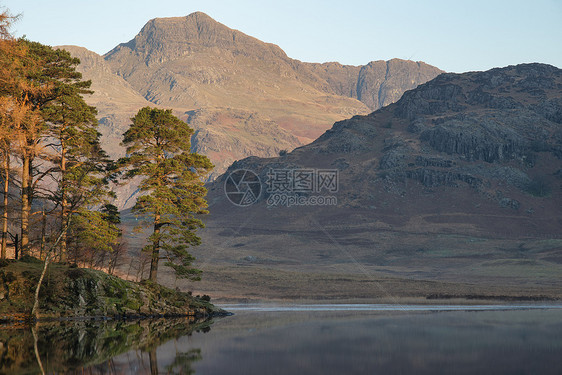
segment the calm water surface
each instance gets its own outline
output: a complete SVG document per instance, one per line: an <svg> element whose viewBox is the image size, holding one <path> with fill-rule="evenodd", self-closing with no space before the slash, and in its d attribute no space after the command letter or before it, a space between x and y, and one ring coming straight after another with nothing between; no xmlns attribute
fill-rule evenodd
<svg viewBox="0 0 562 375"><path fill-rule="evenodd" d="M111 343L111 335L117 335L121 341L135 335L154 339L132 346L130 350L116 350L89 362L85 361L77 366L65 362L66 368L57 367L53 353L41 349L42 365L48 371L100 374L283 374L476 374L562 374L562 306L402 306L380 305L229 305L224 307L236 315L216 320L209 326L203 325L192 331L163 327L161 323L136 329L126 325L121 327L110 326L104 327L104 334L112 330L107 338L87 348L81 348L81 355L95 354ZM80 339L76 339L65 348L80 347ZM48 340L39 338L39 346L49 345ZM130 330L129 336L116 334L121 330ZM0 361L2 357L3 345L0 349Z"/></svg>

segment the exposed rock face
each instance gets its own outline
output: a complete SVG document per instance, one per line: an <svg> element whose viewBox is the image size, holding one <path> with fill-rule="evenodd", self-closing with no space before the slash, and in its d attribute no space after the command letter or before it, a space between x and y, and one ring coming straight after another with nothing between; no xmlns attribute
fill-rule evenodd
<svg viewBox="0 0 562 375"><path fill-rule="evenodd" d="M411 92L407 93L397 106L395 112L398 116L412 121L411 131L421 133L420 139L427 142L437 151L458 155L467 161L482 160L488 162L528 159L532 163L529 153L540 150L558 152L561 141L559 126L560 98L555 97L560 77L560 70L552 66L537 64L528 64L504 69L495 69L482 73L468 73L461 76L445 74ZM431 124L425 120L431 115Z"/></svg>
<svg viewBox="0 0 562 375"><path fill-rule="evenodd" d="M416 62L408 60L393 59L388 61L374 61L362 66L347 66L336 63L308 64L311 70L327 82L332 90L337 94L358 99L367 105L372 111L397 101L405 91L412 89L434 78L443 72L437 68L421 62Z"/></svg>
<svg viewBox="0 0 562 375"><path fill-rule="evenodd" d="M449 154L455 154L460 155L468 161L481 160L488 162L501 161L500 160L522 158L527 148L526 140L517 133L513 129L507 128L496 122L485 119L468 119L463 121L453 120L446 121L430 129L424 131L421 135L420 139L429 143L435 150Z"/></svg>
<svg viewBox="0 0 562 375"><path fill-rule="evenodd" d="M439 212L443 215L460 215L450 229L493 235L501 232L506 224L514 228L525 223L519 230L550 233L561 223L557 218L561 217L562 197L558 175L562 165L562 130L560 123L562 92L562 70L544 64L523 64L489 71L460 74L444 74L404 94L400 100L367 116L357 116L337 123L311 144L300 148L281 158L264 160L255 158L243 160L231 168L247 168L261 172L270 168L292 168L340 168L339 173L338 209L358 209L366 221L384 220L390 216L400 219L402 223L415 220L417 228L431 228L432 222L423 223L428 212ZM310 207L306 217L329 209ZM259 216L260 205L250 208Z"/></svg>
<svg viewBox="0 0 562 375"><path fill-rule="evenodd" d="M185 112L185 120L195 131L192 141L192 150L207 156L216 163L211 179L223 173L235 161L254 155L259 155L265 157L277 157L281 151L289 151L301 145L299 139L280 127L273 121L263 118L257 113L253 113L240 110L219 108L215 109L203 109Z"/></svg>

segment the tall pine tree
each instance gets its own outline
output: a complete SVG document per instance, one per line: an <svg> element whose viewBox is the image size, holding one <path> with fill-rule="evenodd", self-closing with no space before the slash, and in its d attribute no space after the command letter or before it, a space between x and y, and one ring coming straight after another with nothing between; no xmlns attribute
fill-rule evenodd
<svg viewBox="0 0 562 375"><path fill-rule="evenodd" d="M156 282L157 278L159 262L162 256L161 251L167 260L166 265L172 267L180 278L198 279L200 271L192 267L193 256L187 251L188 247L200 244L200 239L196 234L196 230L203 227L202 221L195 215L207 213L206 191L203 180L213 167L209 159L190 150L190 140L193 130L185 123L173 115L172 111L145 107L140 110L132 120L132 124L124 135L123 143L127 148L127 156L119 162L126 170L125 179L141 175L140 191L144 194L137 201L133 209L140 216L149 219L148 225L152 225L152 233L148 239L150 243L144 250L151 252L150 280Z"/></svg>
<svg viewBox="0 0 562 375"><path fill-rule="evenodd" d="M31 43L33 53L45 63L44 77L50 79L53 87L50 99L41 106L41 113L48 126L46 131L51 149L51 162L55 165L52 169L58 182L56 191L50 197L59 208L61 229L69 215L76 213L90 214L83 210L84 206L101 204L107 195L104 173L109 160L99 144L100 135L97 129L96 109L86 104L82 96L93 92L89 90L91 82L82 80L82 74L76 71L76 66L80 63L79 59L73 57L66 50L56 50L38 43ZM67 261L67 234L63 233L60 243L60 261Z"/></svg>

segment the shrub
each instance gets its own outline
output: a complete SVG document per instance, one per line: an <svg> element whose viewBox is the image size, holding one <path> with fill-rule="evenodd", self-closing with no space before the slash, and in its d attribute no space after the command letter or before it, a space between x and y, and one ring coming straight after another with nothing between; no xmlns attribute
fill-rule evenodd
<svg viewBox="0 0 562 375"><path fill-rule="evenodd" d="M550 193L550 188L547 182L544 178L541 177L537 177L529 182L526 187L526 191L533 196L538 197L545 197L549 195Z"/></svg>
<svg viewBox="0 0 562 375"><path fill-rule="evenodd" d="M41 263L43 262L39 259L28 255L25 255L20 258L21 263L22 262L27 263Z"/></svg>

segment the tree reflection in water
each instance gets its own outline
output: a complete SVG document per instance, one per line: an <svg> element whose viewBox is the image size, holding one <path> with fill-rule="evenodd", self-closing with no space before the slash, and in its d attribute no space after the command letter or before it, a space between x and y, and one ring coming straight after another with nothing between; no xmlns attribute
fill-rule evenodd
<svg viewBox="0 0 562 375"><path fill-rule="evenodd" d="M93 321L44 323L31 327L0 326L0 373L43 373L107 375L112 374L193 374L192 363L202 359L200 349L190 349L186 351L176 351L175 358L158 372L157 348L165 343L193 333L195 331L209 332L212 321L198 321L185 319L161 319L130 321Z"/></svg>

